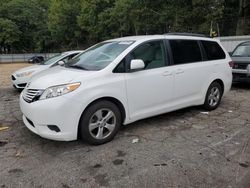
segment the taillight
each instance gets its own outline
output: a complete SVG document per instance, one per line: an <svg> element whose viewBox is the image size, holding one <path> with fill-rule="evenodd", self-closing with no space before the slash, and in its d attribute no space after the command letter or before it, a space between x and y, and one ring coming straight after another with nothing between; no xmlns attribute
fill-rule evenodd
<svg viewBox="0 0 250 188"><path fill-rule="evenodd" d="M232 69L234 67L234 63L235 62L231 61L230 60L229 65Z"/></svg>

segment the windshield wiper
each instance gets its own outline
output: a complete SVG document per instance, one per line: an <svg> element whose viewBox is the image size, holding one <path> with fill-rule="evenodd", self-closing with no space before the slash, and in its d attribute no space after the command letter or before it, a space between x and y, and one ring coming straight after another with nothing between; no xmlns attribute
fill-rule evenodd
<svg viewBox="0 0 250 188"><path fill-rule="evenodd" d="M88 69L79 65L70 65L66 67L69 67L83 70L88 70Z"/></svg>

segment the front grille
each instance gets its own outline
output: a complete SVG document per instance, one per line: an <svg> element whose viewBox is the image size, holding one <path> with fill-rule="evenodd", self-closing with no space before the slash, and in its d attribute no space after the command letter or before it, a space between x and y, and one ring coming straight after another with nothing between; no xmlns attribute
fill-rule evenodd
<svg viewBox="0 0 250 188"><path fill-rule="evenodd" d="M11 74L11 78L13 81L17 79L12 75Z"/></svg>
<svg viewBox="0 0 250 188"><path fill-rule="evenodd" d="M22 84L18 84L18 87L23 87L23 89L26 85L26 83Z"/></svg>
<svg viewBox="0 0 250 188"><path fill-rule="evenodd" d="M235 63L234 65L234 69L239 69L246 70L248 65L247 63Z"/></svg>
<svg viewBox="0 0 250 188"><path fill-rule="evenodd" d="M42 90L34 89L25 89L23 92L23 98L26 102L30 103L35 101L38 100L42 93Z"/></svg>

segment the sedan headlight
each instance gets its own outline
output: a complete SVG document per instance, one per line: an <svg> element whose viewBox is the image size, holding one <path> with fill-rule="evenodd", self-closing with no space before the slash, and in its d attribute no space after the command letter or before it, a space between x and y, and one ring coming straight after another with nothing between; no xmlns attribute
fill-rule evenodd
<svg viewBox="0 0 250 188"><path fill-rule="evenodd" d="M18 77L27 77L32 75L35 71L27 71L29 72L25 72L17 74L15 75Z"/></svg>
<svg viewBox="0 0 250 188"><path fill-rule="evenodd" d="M45 90L39 99L41 100L44 99L52 98L60 96L66 94L75 90L82 84L78 82L79 83L75 83L62 85L50 87Z"/></svg>

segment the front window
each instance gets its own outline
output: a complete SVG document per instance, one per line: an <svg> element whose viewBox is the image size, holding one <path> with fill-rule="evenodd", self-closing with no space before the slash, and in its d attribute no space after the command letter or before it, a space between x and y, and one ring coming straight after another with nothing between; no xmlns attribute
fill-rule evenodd
<svg viewBox="0 0 250 188"><path fill-rule="evenodd" d="M108 66L111 63L125 50L134 42L132 41L115 41L113 42L103 42L96 45L90 48L79 55L72 59L67 63L66 67L72 68L76 68L86 70L91 70L96 71L101 70Z"/></svg>
<svg viewBox="0 0 250 188"><path fill-rule="evenodd" d="M234 57L250 57L250 45L240 45L242 46L238 46L235 50L232 55Z"/></svg>
<svg viewBox="0 0 250 188"><path fill-rule="evenodd" d="M149 69L160 68L166 66L166 61L165 57L166 57L165 53L165 49L163 41L153 41L142 44L138 47L132 52L131 53L131 58L134 59L139 59L143 60L145 64L145 68L143 69Z"/></svg>

